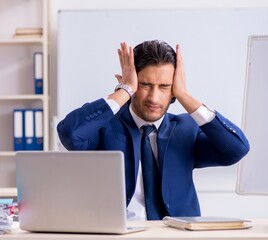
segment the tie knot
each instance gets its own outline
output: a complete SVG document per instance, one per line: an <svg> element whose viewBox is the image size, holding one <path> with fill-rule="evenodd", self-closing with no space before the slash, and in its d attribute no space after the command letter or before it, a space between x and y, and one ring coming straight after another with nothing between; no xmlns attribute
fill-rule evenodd
<svg viewBox="0 0 268 240"><path fill-rule="evenodd" d="M155 131L155 126L153 125L144 125L141 127L143 130L143 136L148 136L154 129Z"/></svg>

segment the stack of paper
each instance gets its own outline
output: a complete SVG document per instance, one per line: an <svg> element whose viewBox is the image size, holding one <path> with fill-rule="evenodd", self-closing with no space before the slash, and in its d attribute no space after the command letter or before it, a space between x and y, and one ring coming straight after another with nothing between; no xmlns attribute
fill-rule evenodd
<svg viewBox="0 0 268 240"><path fill-rule="evenodd" d="M41 38L43 33L43 29L41 28L16 28L15 31L14 38Z"/></svg>
<svg viewBox="0 0 268 240"><path fill-rule="evenodd" d="M14 201L11 199L0 199L0 234L7 233L5 232L10 232L19 226L18 225L15 221L14 223L13 219L16 215L17 217L17 204L12 202Z"/></svg>

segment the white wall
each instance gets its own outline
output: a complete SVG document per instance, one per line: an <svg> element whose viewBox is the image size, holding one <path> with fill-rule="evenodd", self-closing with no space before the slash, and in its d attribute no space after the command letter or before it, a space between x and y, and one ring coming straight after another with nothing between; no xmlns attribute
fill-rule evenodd
<svg viewBox="0 0 268 240"><path fill-rule="evenodd" d="M120 1L98 0L92 1L84 0L60 0L56 1L51 0L50 3L51 16L50 14L50 34L51 42L50 65L52 85L52 113L55 117L54 124L58 121L56 117L58 112L56 98L57 100L57 81L56 77L57 73L57 44L57 11L67 9L127 9L201 9L205 8L222 9L251 9L264 8L268 10L268 2L264 1L233 1L217 1L213 0L209 1L200 0L192 1L187 0L183 1L162 0L154 1L156 0L147 1L143 0L127 1ZM248 218L261 217L268 217L267 197L263 196L256 196L252 197L246 196L237 196L235 193L235 188L237 165L224 169L224 175L221 168L202 170L198 170L195 176L203 215L243 216ZM241 124L242 111L235 116L230 116L231 119L235 118L234 123ZM57 135L55 131L52 131L54 142L52 147L57 148ZM242 97L241 93L238 97L237 104L242 105ZM246 58L242 60L246 63ZM220 93L224 96L224 92Z"/></svg>

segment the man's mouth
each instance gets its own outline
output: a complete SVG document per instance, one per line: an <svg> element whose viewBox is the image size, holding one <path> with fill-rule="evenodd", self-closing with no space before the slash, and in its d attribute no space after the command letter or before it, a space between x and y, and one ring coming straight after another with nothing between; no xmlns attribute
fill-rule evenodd
<svg viewBox="0 0 268 240"><path fill-rule="evenodd" d="M149 103L145 104L146 108L147 108L152 111L155 111L159 109L160 107L160 105L158 104L147 104Z"/></svg>

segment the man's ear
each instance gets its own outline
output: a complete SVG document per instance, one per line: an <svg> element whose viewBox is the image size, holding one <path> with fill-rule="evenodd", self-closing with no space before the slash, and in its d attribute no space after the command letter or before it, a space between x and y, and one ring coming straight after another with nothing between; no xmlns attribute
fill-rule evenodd
<svg viewBox="0 0 268 240"><path fill-rule="evenodd" d="M174 98L173 96L170 102L170 104L174 103L176 100L175 96Z"/></svg>

